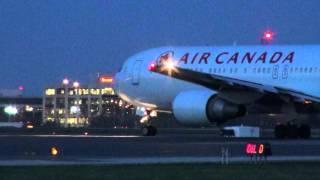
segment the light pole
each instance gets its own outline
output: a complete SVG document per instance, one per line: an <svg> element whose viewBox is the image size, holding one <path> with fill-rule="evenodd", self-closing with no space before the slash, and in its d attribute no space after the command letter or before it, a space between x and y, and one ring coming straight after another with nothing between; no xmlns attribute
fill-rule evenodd
<svg viewBox="0 0 320 180"><path fill-rule="evenodd" d="M76 119L76 123L78 126L79 122L79 116L81 112L80 105L79 100L80 102L79 97L79 91L80 83L78 81L74 81L73 84L74 90L75 88L76 97L76 101L75 105L77 106Z"/></svg>
<svg viewBox="0 0 320 180"><path fill-rule="evenodd" d="M68 89L69 85L69 81L66 77L64 80L63 78L62 84L64 88L64 92L65 90L64 95L64 126L67 127L68 123L67 125L67 120L69 117L68 113L69 115L68 107L69 105L68 104L69 88Z"/></svg>

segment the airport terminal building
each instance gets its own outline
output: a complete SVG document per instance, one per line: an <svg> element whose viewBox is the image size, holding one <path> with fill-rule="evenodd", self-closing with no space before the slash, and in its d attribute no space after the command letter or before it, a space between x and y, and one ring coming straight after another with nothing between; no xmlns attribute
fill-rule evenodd
<svg viewBox="0 0 320 180"><path fill-rule="evenodd" d="M134 126L135 120L135 108L127 104L117 96L111 86L112 78L108 77L101 81L105 83L96 83L92 85L80 85L80 83L76 81L72 83L65 79L61 85L45 88L43 96L42 109L43 107L43 124L54 124L60 127L86 127L90 126L103 127L123 127Z"/></svg>

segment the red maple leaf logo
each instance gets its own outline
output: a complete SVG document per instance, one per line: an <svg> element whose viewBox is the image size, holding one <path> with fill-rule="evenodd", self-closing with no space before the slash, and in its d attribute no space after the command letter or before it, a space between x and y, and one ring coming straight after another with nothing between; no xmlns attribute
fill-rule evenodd
<svg viewBox="0 0 320 180"><path fill-rule="evenodd" d="M159 64L163 64L162 63L171 59L172 59L174 52L172 51L168 51L164 53L163 53L158 57L157 61Z"/></svg>

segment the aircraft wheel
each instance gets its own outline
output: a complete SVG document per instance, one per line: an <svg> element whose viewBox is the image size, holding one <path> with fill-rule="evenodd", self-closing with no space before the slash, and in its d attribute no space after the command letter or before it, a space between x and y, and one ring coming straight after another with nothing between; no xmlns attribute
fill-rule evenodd
<svg viewBox="0 0 320 180"><path fill-rule="evenodd" d="M306 139L310 138L311 134L311 129L309 125L303 124L298 128L298 133L300 138Z"/></svg>
<svg viewBox="0 0 320 180"><path fill-rule="evenodd" d="M151 130L151 136L155 136L157 133L157 128L153 126L150 126Z"/></svg>
<svg viewBox="0 0 320 180"><path fill-rule="evenodd" d="M287 127L285 125L281 124L280 125L276 125L274 132L276 138L279 139L284 139L286 137L287 133Z"/></svg>
<svg viewBox="0 0 320 180"><path fill-rule="evenodd" d="M149 125L147 126L143 126L142 129L142 135L145 136L155 136L157 132L157 131L156 127Z"/></svg>
<svg viewBox="0 0 320 180"><path fill-rule="evenodd" d="M296 124L288 124L287 127L287 132L286 136L289 138L293 139L297 139L299 137L299 133L298 128Z"/></svg>

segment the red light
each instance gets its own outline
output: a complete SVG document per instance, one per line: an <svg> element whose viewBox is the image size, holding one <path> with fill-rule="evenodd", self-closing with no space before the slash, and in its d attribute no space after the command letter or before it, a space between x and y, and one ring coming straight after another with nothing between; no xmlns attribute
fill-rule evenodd
<svg viewBox="0 0 320 180"><path fill-rule="evenodd" d="M24 89L24 86L20 86L17 88L21 91L25 90Z"/></svg>
<svg viewBox="0 0 320 180"><path fill-rule="evenodd" d="M271 156L272 154L271 147L270 143L247 143L245 146L245 153L250 156Z"/></svg>
<svg viewBox="0 0 320 180"><path fill-rule="evenodd" d="M267 31L265 32L264 33L263 39L264 38L266 40L272 40L274 35L275 34L271 31Z"/></svg>
<svg viewBox="0 0 320 180"><path fill-rule="evenodd" d="M273 36L269 33L266 33L265 36L267 38L271 38Z"/></svg>
<svg viewBox="0 0 320 180"><path fill-rule="evenodd" d="M254 144L248 143L246 146L246 154L251 155L258 153L256 151L256 144Z"/></svg>
<svg viewBox="0 0 320 180"><path fill-rule="evenodd" d="M156 71L157 69L157 67L155 63L151 63L148 68L150 72L151 71Z"/></svg>
<svg viewBox="0 0 320 180"><path fill-rule="evenodd" d="M263 154L264 152L264 144L259 144L258 154L259 152L259 154Z"/></svg>

